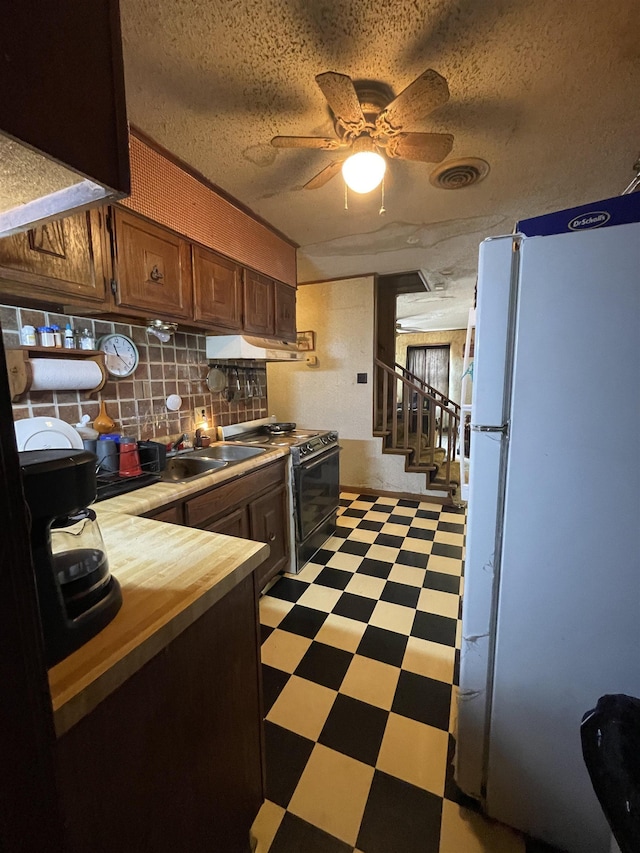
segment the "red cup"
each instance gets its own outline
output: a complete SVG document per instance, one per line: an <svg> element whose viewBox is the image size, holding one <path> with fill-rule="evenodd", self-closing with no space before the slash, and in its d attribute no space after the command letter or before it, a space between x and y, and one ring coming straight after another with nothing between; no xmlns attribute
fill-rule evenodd
<svg viewBox="0 0 640 853"><path fill-rule="evenodd" d="M139 457L137 442L131 438L121 437L120 442L119 469L120 476L125 477L132 477L142 474Z"/></svg>

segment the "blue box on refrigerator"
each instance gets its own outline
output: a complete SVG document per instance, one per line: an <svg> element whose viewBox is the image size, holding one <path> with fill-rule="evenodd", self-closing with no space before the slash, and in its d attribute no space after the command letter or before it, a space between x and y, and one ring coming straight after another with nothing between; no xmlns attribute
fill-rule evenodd
<svg viewBox="0 0 640 853"><path fill-rule="evenodd" d="M574 231L574 232L631 223L640 222L640 192L619 196L519 221L516 228L517 232L529 237L534 236L546 236Z"/></svg>

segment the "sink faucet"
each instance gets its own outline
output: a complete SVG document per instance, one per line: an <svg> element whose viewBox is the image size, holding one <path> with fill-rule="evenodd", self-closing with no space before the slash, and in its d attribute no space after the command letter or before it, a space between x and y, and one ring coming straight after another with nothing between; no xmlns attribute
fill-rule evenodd
<svg viewBox="0 0 640 853"><path fill-rule="evenodd" d="M179 445L188 440L188 435L184 432L176 441L171 444L170 452L174 451L178 449Z"/></svg>

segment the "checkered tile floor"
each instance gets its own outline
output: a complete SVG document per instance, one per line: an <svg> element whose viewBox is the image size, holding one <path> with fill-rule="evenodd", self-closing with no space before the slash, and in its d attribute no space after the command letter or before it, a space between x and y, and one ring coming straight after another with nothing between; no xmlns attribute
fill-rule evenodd
<svg viewBox="0 0 640 853"><path fill-rule="evenodd" d="M259 853L493 853L533 853L540 848L504 826L485 820L455 785L451 768L460 646L460 609L465 527L464 511L415 501L343 494L337 532L299 575L282 577L261 599L262 651L266 721L267 798L253 826Z"/></svg>

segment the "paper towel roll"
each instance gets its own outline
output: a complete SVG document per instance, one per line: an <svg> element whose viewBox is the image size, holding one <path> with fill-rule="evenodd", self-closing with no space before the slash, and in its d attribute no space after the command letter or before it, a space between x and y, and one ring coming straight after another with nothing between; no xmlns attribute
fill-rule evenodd
<svg viewBox="0 0 640 853"><path fill-rule="evenodd" d="M50 390L88 390L96 388L102 381L102 372L100 366L93 360L84 360L45 358L34 358L30 360L32 375L31 391Z"/></svg>

